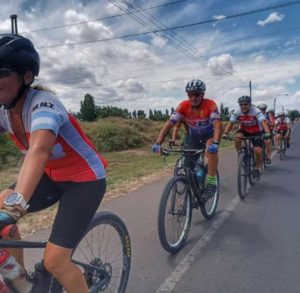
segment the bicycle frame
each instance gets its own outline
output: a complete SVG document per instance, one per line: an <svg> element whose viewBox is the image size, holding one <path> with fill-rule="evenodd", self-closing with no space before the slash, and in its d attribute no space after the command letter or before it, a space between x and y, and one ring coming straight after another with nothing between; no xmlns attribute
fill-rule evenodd
<svg viewBox="0 0 300 293"><path fill-rule="evenodd" d="M192 194L195 196L199 203L200 205L201 201L201 196L203 192L204 187L203 189L204 180L201 187L200 185L199 188L194 175L194 171L192 171L190 167L184 166L181 167L177 170L183 169L184 171L184 175L182 174L179 176L185 176L187 180L188 184L188 188L192 190ZM196 158L198 155L203 156L203 160L202 160L204 163L204 158L205 149L180 149L174 150L176 149L162 149L162 154L166 156L168 156L172 154L181 154L184 159L186 156L190 156ZM196 164L202 169L204 169L204 165L199 165L195 158L194 162Z"/></svg>

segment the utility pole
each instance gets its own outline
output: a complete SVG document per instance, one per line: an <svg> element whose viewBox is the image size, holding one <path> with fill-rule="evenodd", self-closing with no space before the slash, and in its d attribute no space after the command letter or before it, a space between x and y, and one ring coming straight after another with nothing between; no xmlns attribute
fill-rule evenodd
<svg viewBox="0 0 300 293"><path fill-rule="evenodd" d="M252 99L252 85L251 81L249 81L249 86L250 96Z"/></svg>
<svg viewBox="0 0 300 293"><path fill-rule="evenodd" d="M10 16L11 18L11 28L12 34L14 34L18 35L17 19L17 15L15 14Z"/></svg>

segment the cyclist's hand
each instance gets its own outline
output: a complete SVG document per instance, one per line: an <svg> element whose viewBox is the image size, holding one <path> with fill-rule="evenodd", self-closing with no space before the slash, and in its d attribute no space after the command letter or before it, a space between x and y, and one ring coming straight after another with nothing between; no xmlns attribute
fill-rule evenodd
<svg viewBox="0 0 300 293"><path fill-rule="evenodd" d="M211 143L208 147L207 149L208 153L217 153L218 151L218 144L215 143Z"/></svg>
<svg viewBox="0 0 300 293"><path fill-rule="evenodd" d="M229 135L227 133L223 133L222 137L224 140L228 140L229 139Z"/></svg>
<svg viewBox="0 0 300 293"><path fill-rule="evenodd" d="M26 210L23 210L19 205L18 207L14 206L8 206L4 205L2 209L0 209L0 223L14 224L15 223L21 218L22 218L24 214L25 216Z"/></svg>
<svg viewBox="0 0 300 293"><path fill-rule="evenodd" d="M264 139L271 139L271 133L267 132L268 133L264 133L263 136Z"/></svg>
<svg viewBox="0 0 300 293"><path fill-rule="evenodd" d="M161 145L157 144L153 144L152 147L152 151L155 153L160 153L161 151Z"/></svg>

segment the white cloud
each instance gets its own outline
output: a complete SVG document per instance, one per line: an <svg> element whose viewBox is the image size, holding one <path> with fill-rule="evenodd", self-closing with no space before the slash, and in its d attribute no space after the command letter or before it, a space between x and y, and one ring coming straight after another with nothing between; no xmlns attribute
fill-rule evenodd
<svg viewBox="0 0 300 293"><path fill-rule="evenodd" d="M271 23L278 22L282 20L283 20L284 16L283 14L279 14L278 12L274 12L272 13L264 20L259 20L257 23L258 25L263 27Z"/></svg>
<svg viewBox="0 0 300 293"><path fill-rule="evenodd" d="M221 20L225 18L227 16L221 15L215 15L211 18L217 20Z"/></svg>
<svg viewBox="0 0 300 293"><path fill-rule="evenodd" d="M222 55L210 58L207 64L207 66L211 71L213 74L218 75L232 75L233 73L233 69L232 58L230 54L222 54Z"/></svg>

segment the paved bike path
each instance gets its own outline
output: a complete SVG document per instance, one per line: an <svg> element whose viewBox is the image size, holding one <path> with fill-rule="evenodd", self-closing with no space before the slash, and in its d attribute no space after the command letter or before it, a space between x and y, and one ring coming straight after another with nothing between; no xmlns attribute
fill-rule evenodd
<svg viewBox="0 0 300 293"><path fill-rule="evenodd" d="M116 213L125 221L129 231L132 243L132 268L127 292L134 293L141 293L154 292L179 263L185 255L204 233L213 222L204 220L199 210L194 210L193 217L193 225L187 242L184 248L177 254L172 256L163 250L158 240L157 227L157 219L158 207L163 188L171 176L166 176L157 181L146 184L137 190L119 198L114 199L102 205L100 210L110 210ZM231 150L226 150L221 152L220 159L220 168L221 186L222 192L218 209L218 214L224 209L232 199L236 192L231 185L235 185L236 179L235 175L236 169L236 154ZM36 259L42 256L42 251L32 250L25 251L25 259L27 267L31 268ZM29 238L35 240L47 239L49 233L49 229L37 232ZM232 184L232 178L234 178L234 184Z"/></svg>
<svg viewBox="0 0 300 293"><path fill-rule="evenodd" d="M160 245L157 233L157 212L162 191L169 177L147 184L135 191L102 205L101 210L110 210L121 216L125 221L128 227L132 242L132 268L127 293L170 292L159 290L169 277L173 277L172 282L173 292L270 292L272 291L245 291L248 285L258 282L250 276L258 277L252 271L255 267L253 263L257 261L253 256L259 256L258 260L264 259L261 255L268 254L268 249L260 246L268 235L273 233L271 227L267 226L267 232L261 229L261 219L265 219L269 214L276 218L264 220L264 223L275 223L284 229L282 221L276 217L282 214L277 209L286 205L286 201L279 195L274 198L273 193L281 193L285 190L284 183L290 170L288 166L293 162L292 156L299 142L295 141L284 163L274 160L270 171L266 171L261 180L250 192L245 202L236 201L237 188L236 183L236 153L232 150L224 150L220 155L221 196L217 216L211 221L204 220L199 211L194 210L192 227L185 247L175 255L171 255L164 251ZM46 230L34 234L31 239L46 238L50 231ZM36 252L28 251L26 255L26 263L31 263ZM270 247L274 246L282 236L280 232L276 238L268 243ZM191 256L192 249L200 243L201 249ZM232 211L228 212L228 206L233 207ZM262 263L258 265L259 269L263 267ZM187 271L181 270L186 265ZM174 275L174 268L178 270ZM282 202L277 200L282 198ZM296 204L293 209L297 209Z"/></svg>

